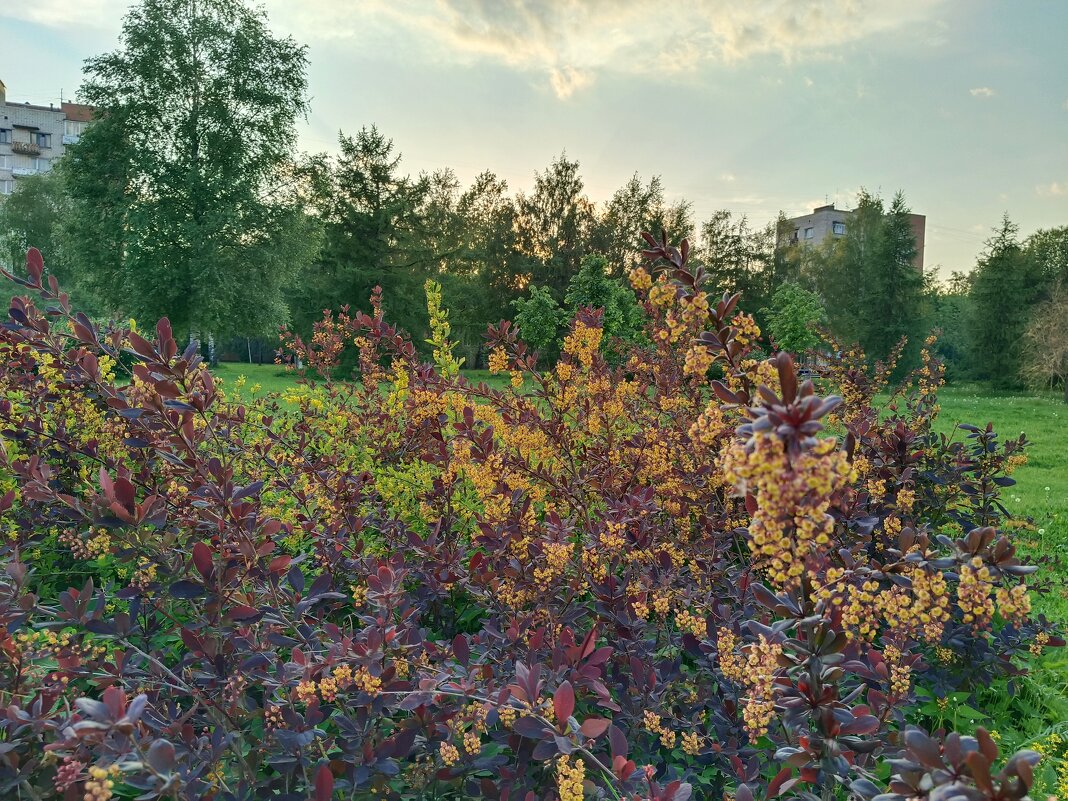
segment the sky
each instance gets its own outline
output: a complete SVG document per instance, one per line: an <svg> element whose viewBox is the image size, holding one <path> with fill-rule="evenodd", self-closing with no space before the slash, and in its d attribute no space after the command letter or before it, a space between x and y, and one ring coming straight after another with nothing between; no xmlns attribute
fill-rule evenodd
<svg viewBox="0 0 1068 801"><path fill-rule="evenodd" d="M1068 222L1068 2L1028 0L745 0L264 0L271 28L308 46L311 110L299 133L302 150L335 151L338 134L373 124L394 141L411 173L451 166L464 184L486 168L507 179L512 191L530 189L535 174L563 152L580 162L589 198L604 202L635 173L661 176L669 198L691 200L698 221L724 208L764 225L782 211L794 217L828 201L849 209L860 187L889 197L901 189L913 211L927 216L926 265L943 275L971 268L987 237L1006 211L1024 234ZM0 0L0 79L8 86L8 101L46 103L76 97L84 59L116 48L126 0Z"/></svg>

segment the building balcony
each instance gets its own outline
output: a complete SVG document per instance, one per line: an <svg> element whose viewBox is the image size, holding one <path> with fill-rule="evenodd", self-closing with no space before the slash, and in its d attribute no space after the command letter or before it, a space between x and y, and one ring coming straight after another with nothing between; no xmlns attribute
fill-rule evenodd
<svg viewBox="0 0 1068 801"><path fill-rule="evenodd" d="M64 134L62 137L62 143L65 145L71 145L75 144L80 140L80 136L76 134Z"/></svg>
<svg viewBox="0 0 1068 801"><path fill-rule="evenodd" d="M41 151L41 147L34 143L22 142L12 142L11 145L12 151L17 154L30 155L40 155Z"/></svg>
<svg viewBox="0 0 1068 801"><path fill-rule="evenodd" d="M11 169L12 175L16 177L24 177L38 174L39 170L36 168L28 168L19 167Z"/></svg>

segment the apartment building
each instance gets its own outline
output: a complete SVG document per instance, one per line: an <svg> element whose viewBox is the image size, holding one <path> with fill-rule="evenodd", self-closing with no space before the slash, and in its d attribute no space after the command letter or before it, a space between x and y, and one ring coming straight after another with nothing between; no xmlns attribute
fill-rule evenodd
<svg viewBox="0 0 1068 801"><path fill-rule="evenodd" d="M12 194L18 178L50 171L54 163L63 155L65 147L76 142L92 119L92 108L85 105L63 102L46 106L27 103L8 103L6 85L0 80L0 195Z"/></svg>
<svg viewBox="0 0 1068 801"><path fill-rule="evenodd" d="M819 244L829 237L840 238L847 235L851 211L837 209L833 203L815 208L811 213L783 221L779 234L779 246L811 244ZM925 231L925 215L909 214L909 220L916 246L917 252L912 265L922 272L924 261Z"/></svg>

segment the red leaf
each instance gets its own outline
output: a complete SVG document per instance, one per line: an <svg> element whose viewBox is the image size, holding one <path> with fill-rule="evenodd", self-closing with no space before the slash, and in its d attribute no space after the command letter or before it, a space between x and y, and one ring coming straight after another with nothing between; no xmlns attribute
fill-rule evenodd
<svg viewBox="0 0 1068 801"><path fill-rule="evenodd" d="M468 664L470 656L470 649L466 637L462 634L457 634L452 643L453 650L456 657L459 662L466 667Z"/></svg>
<svg viewBox="0 0 1068 801"><path fill-rule="evenodd" d="M580 728L581 733L586 737L593 739L599 738L606 732L611 724L611 721L605 718L587 718L582 724Z"/></svg>
<svg viewBox="0 0 1068 801"><path fill-rule="evenodd" d="M575 697L574 690L570 682L565 680L557 689L554 695L553 700L554 710L558 723L565 724L574 712L575 704Z"/></svg>
<svg viewBox="0 0 1068 801"><path fill-rule="evenodd" d="M333 794L334 782L334 778L327 764L322 764L318 769L315 780L315 801L329 801Z"/></svg>
<svg viewBox="0 0 1068 801"><path fill-rule="evenodd" d="M792 775L792 768L788 766L782 769L772 780L769 784L767 790L768 797L773 797L779 795L785 782Z"/></svg>
<svg viewBox="0 0 1068 801"><path fill-rule="evenodd" d="M32 281L35 286L40 286L44 268L43 258L40 251L36 247L32 247L27 251L26 258L26 267Z"/></svg>

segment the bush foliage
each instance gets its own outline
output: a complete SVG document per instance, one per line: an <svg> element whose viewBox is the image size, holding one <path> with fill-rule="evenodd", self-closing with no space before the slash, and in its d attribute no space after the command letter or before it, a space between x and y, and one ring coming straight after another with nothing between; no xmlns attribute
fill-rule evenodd
<svg viewBox="0 0 1068 801"><path fill-rule="evenodd" d="M385 320L377 293L370 312L327 315L307 341L286 332L282 352L314 374L289 395L290 406L223 391L192 348L181 352L165 319L152 336L120 326L99 328L69 306L33 250L0 340L5 579L0 584L0 789L6 797L241 799L462 798L511 799L837 797L1016 799L1027 794L1037 753L1021 752L1004 761L986 731L925 734L915 711L918 685L943 695L1024 671L1030 655L1063 642L1048 621L1031 616L1028 589L999 498L1026 443L970 426L959 441L932 432L942 369L929 350L885 417L873 405L894 364L866 370L861 354L847 350L822 381L840 396L798 381L790 356L759 357L760 332L735 297L709 298L687 251L649 238L648 263L629 276L645 313L643 336L605 345L601 310L580 308L549 371L506 321L488 331L492 368L512 377L503 390L469 383L460 373L438 287L428 285L434 363L420 363L414 343ZM356 361L357 376L344 380L339 365Z"/></svg>

